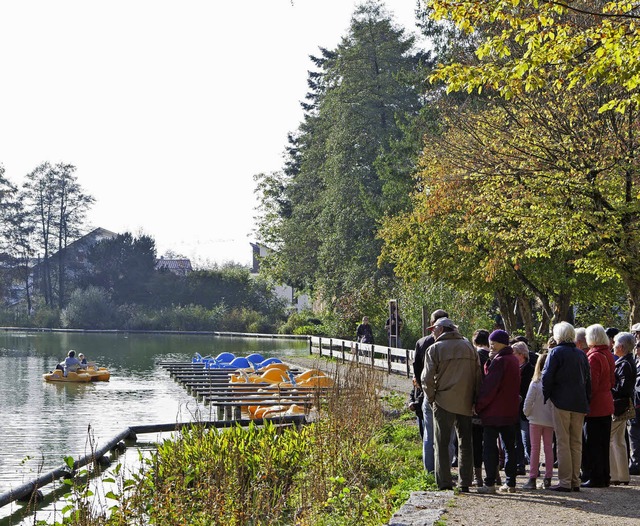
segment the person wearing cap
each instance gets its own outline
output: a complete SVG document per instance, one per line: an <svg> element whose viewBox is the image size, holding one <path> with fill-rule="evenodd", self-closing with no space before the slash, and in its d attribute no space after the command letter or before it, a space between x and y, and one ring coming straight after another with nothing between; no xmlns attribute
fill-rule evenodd
<svg viewBox="0 0 640 526"><path fill-rule="evenodd" d="M439 490L453 489L451 469L452 460L449 448L453 428L455 427L458 440L458 457L460 488L461 492L468 492L473 478L472 417L474 404L481 381L480 363L477 352L471 343L459 333L456 325L447 317L438 319L431 328L436 342L427 349L421 379L421 383L427 399L433 410L435 451L435 477Z"/></svg>
<svg viewBox="0 0 640 526"><path fill-rule="evenodd" d="M423 457L423 464L426 471L433 472L435 468L434 449L433 413L431 406L426 399L427 398L423 396L422 412L423 410L422 421ZM431 333L421 338L416 342L413 366L414 376L414 380L421 391L422 389L421 378L423 370L426 350L435 342L434 334ZM437 309L430 315L430 323L432 327L439 318L448 318L448 313L442 309Z"/></svg>
<svg viewBox="0 0 640 526"><path fill-rule="evenodd" d="M575 340L575 331L573 326L567 322L561 322L553 325L553 337L556 344L550 351L542 372L542 385L544 402L552 404L552 417L556 438L558 466L558 484L548 489L563 492L580 491L580 468L582 457L582 429L585 416L588 412L591 393L591 373L586 353L576 347Z"/></svg>
<svg viewBox="0 0 640 526"><path fill-rule="evenodd" d="M627 425L629 440L629 471L630 475L640 475L640 323L635 323L631 328L630 332L634 335L636 343L635 350L635 361L637 372L634 397L634 401L636 412L635 418L629 420Z"/></svg>
<svg viewBox="0 0 640 526"><path fill-rule="evenodd" d="M498 453L497 440L501 437L505 451L505 464L506 484L500 487L500 491L512 493L516 492L516 473L517 469L515 448L516 430L520 416L520 365L509 343L511 339L505 330L494 330L489 337L492 357L479 393L475 411L480 417L484 426L483 441L483 458L485 466L485 485L478 489L478 493L493 494L497 492L495 486L498 468Z"/></svg>
<svg viewBox="0 0 640 526"><path fill-rule="evenodd" d="M83 353L79 353L78 356L78 360L79 360L81 365L88 365L88 362L84 354Z"/></svg>

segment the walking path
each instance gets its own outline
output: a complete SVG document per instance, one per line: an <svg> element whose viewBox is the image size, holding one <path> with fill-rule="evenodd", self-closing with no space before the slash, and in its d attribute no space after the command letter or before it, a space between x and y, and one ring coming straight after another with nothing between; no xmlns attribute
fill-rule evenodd
<svg viewBox="0 0 640 526"><path fill-rule="evenodd" d="M579 493L564 494L545 490L525 491L520 489L514 494L479 495L473 487L470 494L456 494L452 491L432 492L414 492L406 503L391 519L388 526L430 526L436 523L451 526L482 526L486 525L531 526L581 525L598 526L640 526L640 476L632 476L630 486L617 486L603 489L595 488L582 489ZM412 387L411 379L401 375L384 375L382 389L407 396ZM309 356L290 360L302 367L323 369L328 372L334 372L341 364ZM516 484L519 489L528 479L522 475Z"/></svg>

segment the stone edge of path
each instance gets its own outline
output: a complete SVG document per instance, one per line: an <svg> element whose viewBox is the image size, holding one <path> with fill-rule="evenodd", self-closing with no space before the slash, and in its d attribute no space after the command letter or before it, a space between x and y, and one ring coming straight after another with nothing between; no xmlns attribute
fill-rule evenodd
<svg viewBox="0 0 640 526"><path fill-rule="evenodd" d="M422 491L412 493L407 501L391 518L387 525L390 526L430 526L437 522L446 512L447 508L454 498L454 491L446 491L428 492Z"/></svg>

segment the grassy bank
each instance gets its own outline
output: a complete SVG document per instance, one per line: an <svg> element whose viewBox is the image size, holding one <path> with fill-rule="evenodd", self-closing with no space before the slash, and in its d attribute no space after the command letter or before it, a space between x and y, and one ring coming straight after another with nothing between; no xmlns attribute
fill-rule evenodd
<svg viewBox="0 0 640 526"><path fill-rule="evenodd" d="M94 496L80 488L73 488L63 524L92 525L182 524L195 525L384 525L396 509L405 502L411 491L430 489L433 479L426 476L422 467L420 438L411 413L399 411L404 397L380 399L381 373L365 368L351 367L342 371L342 377L336 378L338 386L321 406L319 420L301 428L279 428L275 426L236 428L220 432L195 426L180 433L175 440L163 442L153 456L145 461L142 470L128 480L118 480L119 467L113 480L121 490L111 493L111 509L95 505ZM387 416L395 404L393 420Z"/></svg>

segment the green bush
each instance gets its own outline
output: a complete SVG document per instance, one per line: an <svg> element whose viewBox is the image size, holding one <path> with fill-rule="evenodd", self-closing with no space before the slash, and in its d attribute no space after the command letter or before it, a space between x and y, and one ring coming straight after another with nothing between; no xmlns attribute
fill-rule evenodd
<svg viewBox="0 0 640 526"><path fill-rule="evenodd" d="M306 310L299 312L295 311L291 313L287 321L278 328L278 334L298 334L321 335L323 334L323 329L322 321L317 318L311 311Z"/></svg>
<svg viewBox="0 0 640 526"><path fill-rule="evenodd" d="M96 329L110 329L115 327L115 322L114 309L108 292L100 287L90 286L83 290L78 288L72 292L68 305L61 313L62 327L67 328Z"/></svg>

